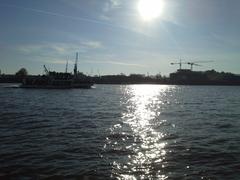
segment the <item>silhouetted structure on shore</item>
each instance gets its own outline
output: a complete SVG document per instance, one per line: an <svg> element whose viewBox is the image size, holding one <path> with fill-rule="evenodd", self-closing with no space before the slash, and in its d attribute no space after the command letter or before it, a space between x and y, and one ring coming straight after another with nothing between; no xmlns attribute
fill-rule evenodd
<svg viewBox="0 0 240 180"><path fill-rule="evenodd" d="M87 76L82 73L78 73L78 76L81 76L81 79L87 79L97 84L161 84L184 85L240 85L240 75L236 75L231 73L219 72L214 71L216 70L209 70L204 72L202 71L192 71L189 69L180 69L176 71L178 72L171 73L169 77L161 76L160 74L149 76L142 74L133 74L127 75L121 74L117 75L91 76ZM0 75L0 83L21 83L25 77L16 75ZM41 76L32 76L28 75L26 79L39 79ZM56 73L55 71L51 73Z"/></svg>
<svg viewBox="0 0 240 180"><path fill-rule="evenodd" d="M203 72L199 71L193 71L186 69L179 69L177 72L173 73L170 74L169 82L170 84L185 85L240 85L240 76L231 73L219 72L214 71L216 70L211 70Z"/></svg>

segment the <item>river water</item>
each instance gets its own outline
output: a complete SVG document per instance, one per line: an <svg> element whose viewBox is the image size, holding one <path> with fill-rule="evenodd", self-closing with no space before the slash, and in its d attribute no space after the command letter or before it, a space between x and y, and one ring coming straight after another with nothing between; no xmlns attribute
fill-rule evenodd
<svg viewBox="0 0 240 180"><path fill-rule="evenodd" d="M47 178L64 179L127 179L131 180L142 179L240 179L240 87L212 86L179 86L157 85L129 85L125 86L115 85L97 85L92 89L54 90L35 90L15 88L6 88L7 85L0 85L0 179L43 179Z"/></svg>

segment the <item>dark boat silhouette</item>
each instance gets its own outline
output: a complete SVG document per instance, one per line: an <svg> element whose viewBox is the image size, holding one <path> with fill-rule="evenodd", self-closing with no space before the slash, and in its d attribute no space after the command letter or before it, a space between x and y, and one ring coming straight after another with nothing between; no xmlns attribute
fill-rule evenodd
<svg viewBox="0 0 240 180"><path fill-rule="evenodd" d="M46 75L25 78L20 86L22 88L37 88L56 89L61 89L80 88L91 88L94 84L89 77L83 74L78 72L77 68L78 56L78 52L76 55L76 60L74 68L74 74L70 73L67 72L67 70L68 62L66 66L66 71L65 73L61 72L49 71L46 67L44 64L45 74Z"/></svg>

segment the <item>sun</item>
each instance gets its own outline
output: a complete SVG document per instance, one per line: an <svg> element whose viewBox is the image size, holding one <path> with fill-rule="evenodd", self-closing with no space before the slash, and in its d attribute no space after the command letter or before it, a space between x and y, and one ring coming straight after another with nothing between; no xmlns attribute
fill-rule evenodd
<svg viewBox="0 0 240 180"><path fill-rule="evenodd" d="M162 0L139 0L138 6L138 10L140 14L143 19L143 20L148 21L150 21L159 17L160 17L163 11L164 7L164 1Z"/></svg>

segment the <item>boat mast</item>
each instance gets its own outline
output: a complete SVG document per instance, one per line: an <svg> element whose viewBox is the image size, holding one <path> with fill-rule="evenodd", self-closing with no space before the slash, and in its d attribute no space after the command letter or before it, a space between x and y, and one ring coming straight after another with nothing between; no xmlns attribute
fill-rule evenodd
<svg viewBox="0 0 240 180"><path fill-rule="evenodd" d="M68 58L67 60L65 72L66 74L68 71Z"/></svg>
<svg viewBox="0 0 240 180"><path fill-rule="evenodd" d="M76 59L74 67L74 76L77 76L77 70L78 56L78 51L76 54Z"/></svg>

